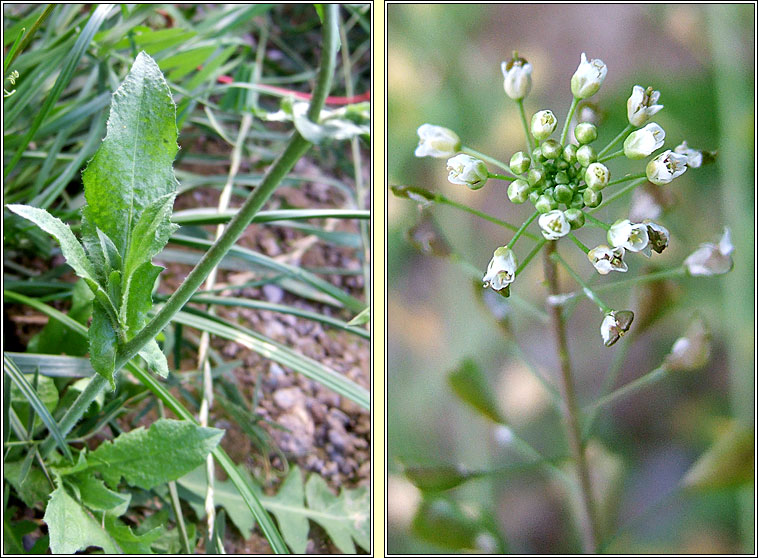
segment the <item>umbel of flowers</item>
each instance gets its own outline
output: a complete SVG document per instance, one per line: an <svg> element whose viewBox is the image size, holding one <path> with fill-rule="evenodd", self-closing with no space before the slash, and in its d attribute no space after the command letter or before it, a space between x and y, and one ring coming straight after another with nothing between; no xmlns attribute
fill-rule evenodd
<svg viewBox="0 0 758 558"><path fill-rule="evenodd" d="M626 105L628 125L607 145L601 148L594 145L598 137L597 125L587 121L578 122L573 129L573 140L568 137L573 118L579 103L598 93L607 73L606 65L600 59L588 59L582 52L579 64L570 81L572 103L559 135L559 121L550 109L537 110L528 120L523 103L532 88L532 66L515 52L510 60L502 63L504 92L518 105L529 148L513 154L507 165L464 146L456 133L443 127L423 123L418 129L419 143L414 154L447 159L450 182L478 190L492 178L509 182L505 193L512 204L532 204L535 211L507 244L496 249L483 278L484 285L506 297L527 260L519 267L512 247L529 224L535 219L545 240L556 241L567 236L586 253L589 262L600 275L629 270L625 260L630 251L650 258L653 252L660 253L669 245L670 233L663 225L649 221L637 223L622 219L607 225L592 216L593 210L601 206L611 187L619 188L614 197L645 182L664 187L689 169L699 167L703 162L703 152L690 148L685 141L673 149L663 150L666 134L661 125L650 121L664 106L659 104L660 92L634 84ZM731 251L727 233L719 245L704 245L684 263L684 268L692 275L723 273L731 269ZM633 317L631 311L610 309L593 296L604 315L601 327L601 337L606 345L611 345L630 328ZM612 180L612 173L607 164L617 156L642 162L642 172ZM571 233L589 224L606 230L605 239L591 248L585 246ZM500 167L506 174L495 174L489 170L492 165Z"/></svg>

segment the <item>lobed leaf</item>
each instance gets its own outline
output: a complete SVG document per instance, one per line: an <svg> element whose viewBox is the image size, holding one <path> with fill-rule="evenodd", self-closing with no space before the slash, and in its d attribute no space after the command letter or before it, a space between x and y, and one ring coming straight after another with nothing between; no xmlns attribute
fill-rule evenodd
<svg viewBox="0 0 758 558"><path fill-rule="evenodd" d="M93 318L88 332L89 342L90 359L92 366L96 372L110 383L111 389L115 389L114 373L117 348L117 334L107 313L99 302L95 301L93 307Z"/></svg>

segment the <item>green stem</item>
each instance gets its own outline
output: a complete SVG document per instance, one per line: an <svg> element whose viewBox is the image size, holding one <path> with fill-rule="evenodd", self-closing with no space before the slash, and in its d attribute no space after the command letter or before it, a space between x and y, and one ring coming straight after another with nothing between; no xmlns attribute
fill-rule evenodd
<svg viewBox="0 0 758 558"><path fill-rule="evenodd" d="M467 146L461 146L461 152L465 153L478 158L486 162L501 168L506 171L507 174L516 178L519 177L513 173L508 165L494 158L477 151Z"/></svg>
<svg viewBox="0 0 758 558"><path fill-rule="evenodd" d="M627 175L619 179L609 182L606 186L611 186L632 180L640 179L642 178L646 178L646 173L642 172L637 174Z"/></svg>
<svg viewBox="0 0 758 558"><path fill-rule="evenodd" d="M595 287L595 292L601 292L610 290L615 288L656 281L663 279L674 277L686 276L686 269L683 267L674 268L618 281ZM576 297L583 294L588 294L583 290L563 295L564 300Z"/></svg>
<svg viewBox="0 0 758 558"><path fill-rule="evenodd" d="M579 102L579 100L577 97L573 97L572 102L567 115L561 135L560 140L560 145L565 146L566 139L567 137L570 124L573 118L573 116Z"/></svg>
<svg viewBox="0 0 758 558"><path fill-rule="evenodd" d="M615 401L638 390L650 385L666 377L668 370L662 366L617 389L596 401L584 409L585 413L593 413L599 409L606 406Z"/></svg>
<svg viewBox="0 0 758 558"><path fill-rule="evenodd" d="M516 232L514 236L511 240L507 245L507 248L512 249L513 246L519 238L525 231L528 226L534 221L540 213L536 210L521 226Z"/></svg>
<svg viewBox="0 0 758 558"><path fill-rule="evenodd" d="M607 231L609 230L611 226L589 214L589 213L585 212L585 217L590 221L597 226L606 230Z"/></svg>
<svg viewBox="0 0 758 558"><path fill-rule="evenodd" d="M515 180L521 177L513 176L509 176L493 173L489 173L488 171L488 178L493 178L506 181L511 181Z"/></svg>
<svg viewBox="0 0 758 558"><path fill-rule="evenodd" d="M200 287L207 276L232 247L253 218L294 165L312 145L295 131L286 148L264 176L260 184L231 221L224 233L208 251L154 318L130 341L119 348L115 367L116 373L136 355L146 343L155 338ZM309 119L314 120L313 115L319 114L330 88L335 66L338 43L337 23L338 5L330 4L325 6L325 19L323 27L323 53L316 86L313 93L308 113ZM104 390L109 382L97 374L73 403L60 422L59 427L63 435L67 434L100 392ZM43 444L42 448L48 451L55 442L50 435Z"/></svg>
<svg viewBox="0 0 758 558"><path fill-rule="evenodd" d="M602 312L607 313L613 310L599 298L590 287L568 264L556 251L552 253L551 258L561 264L578 284L582 287L583 291L588 298L595 302Z"/></svg>
<svg viewBox="0 0 758 558"><path fill-rule="evenodd" d="M521 272L542 248L548 240L543 238L535 245L535 246L532 250L518 267L514 275L517 277Z"/></svg>
<svg viewBox="0 0 758 558"><path fill-rule="evenodd" d="M524 109L523 99L516 100L517 105L518 105L520 117L525 134L529 153L532 153L534 147L528 123L526 118L525 107Z"/></svg>
<svg viewBox="0 0 758 558"><path fill-rule="evenodd" d="M646 182L648 178L644 178L633 182L623 188L617 192L612 196L604 200L596 207L590 210L592 212L598 211L601 208L609 204L624 195L638 186ZM586 212L585 215L589 215Z"/></svg>
<svg viewBox="0 0 758 558"><path fill-rule="evenodd" d="M624 139L624 136L630 132L633 128L631 124L627 124L627 125L609 144L598 153L598 159L604 155L612 148L617 144Z"/></svg>
<svg viewBox="0 0 758 558"><path fill-rule="evenodd" d="M586 254L591 250L579 240L573 233L569 233L568 237Z"/></svg>
<svg viewBox="0 0 758 558"><path fill-rule="evenodd" d="M622 149L608 155L602 157L598 157L598 162L603 162L608 161L621 156L624 155L624 150Z"/></svg>
<svg viewBox="0 0 758 558"><path fill-rule="evenodd" d="M562 382L562 393L565 404L564 418L570 447L579 480L582 512L581 516L583 548L585 553L592 554L596 551L599 540L597 518L590 479L590 473L581 436L578 405L575 393L565 327L559 306L549 303L548 307L560 365ZM557 269L553 256L556 252L556 241L550 241L544 253L543 260L545 276L551 295L556 296L560 294Z"/></svg>

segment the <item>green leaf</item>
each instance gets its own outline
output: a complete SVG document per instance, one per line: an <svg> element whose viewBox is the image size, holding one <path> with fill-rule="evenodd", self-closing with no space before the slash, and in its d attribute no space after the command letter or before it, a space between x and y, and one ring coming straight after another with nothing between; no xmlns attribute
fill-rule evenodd
<svg viewBox="0 0 758 558"><path fill-rule="evenodd" d="M59 219L53 216L43 209L17 204L10 204L5 206L10 210L34 223L43 230L56 238L60 245L63 256L78 276L97 284L97 274L93 265L87 256L84 249L74 235L70 228Z"/></svg>
<svg viewBox="0 0 758 558"><path fill-rule="evenodd" d="M87 456L87 470L101 472L107 484L115 487L122 477L131 485L148 490L160 484L175 480L202 464L207 456L218 444L224 432L214 428L203 428L192 422L164 419L159 419L146 430L142 427L120 435L112 442L105 442Z"/></svg>
<svg viewBox="0 0 758 558"><path fill-rule="evenodd" d="M171 218L175 192L156 199L149 205L145 209L134 227L132 243L124 265L124 276L128 279L140 265L151 261L152 257L159 253L167 243L171 234L177 230L179 226L171 223Z"/></svg>
<svg viewBox="0 0 758 558"><path fill-rule="evenodd" d="M411 525L412 532L421 539L440 547L451 550L477 550L492 553L499 554L504 552L504 542L502 538L493 528L487 518L482 513L475 511L463 510L459 504L449 498L441 497L425 498L417 510Z"/></svg>
<svg viewBox="0 0 758 558"><path fill-rule="evenodd" d="M138 353L145 360L150 368L161 377L167 378L169 373L167 360L157 343L155 339L151 339Z"/></svg>
<svg viewBox="0 0 758 558"><path fill-rule="evenodd" d="M117 348L117 334L106 311L98 301L95 301L93 307L93 318L88 332L89 338L89 342L90 360L95 371L104 378L110 382L111 389L115 389L114 373Z"/></svg>
<svg viewBox="0 0 758 558"><path fill-rule="evenodd" d="M505 424L505 420L500 412L491 387L489 386L486 378L476 363L470 359L465 359L459 367L448 375L448 382L451 388L458 397L488 419L501 424Z"/></svg>
<svg viewBox="0 0 758 558"><path fill-rule="evenodd" d="M294 554L305 554L309 529L308 518L304 515L293 513L290 506L294 504L294 509L303 507L304 497L304 490L301 472L298 467L293 466L275 496L269 499L270 503L278 503L281 507L268 508L276 518L283 537ZM263 506L266 507L266 501Z"/></svg>
<svg viewBox="0 0 758 558"><path fill-rule="evenodd" d="M701 457L695 462L683 478L682 483L685 488L692 490L712 490L743 485L752 481L754 477L754 449L755 435L752 428L746 428L732 422L729 427Z"/></svg>
<svg viewBox="0 0 758 558"><path fill-rule="evenodd" d="M24 465L22 461L15 461L13 462L5 462L3 468L3 475L27 507L32 508L38 503L46 502L52 490L50 485L44 473L38 467L31 467L23 480L22 476Z"/></svg>
<svg viewBox="0 0 758 558"><path fill-rule="evenodd" d="M53 379L42 375L38 376L36 390L32 385L34 378L34 374L23 374L28 386L23 389L16 384L13 375L10 376L14 381L11 390L12 406L19 418L24 424L28 424L30 409L30 402L26 397L26 388L34 391L38 400L34 405L36 415L35 420L34 431L42 423L37 408L41 403L51 414L57 406L59 401L59 394L57 388ZM6 352L5 357L9 356Z"/></svg>
<svg viewBox="0 0 758 558"><path fill-rule="evenodd" d="M53 554L72 554L91 546L101 547L106 553L115 554L120 553L121 549L117 546L91 514L66 492L61 481L51 496L43 518L48 527L50 539L50 548Z"/></svg>
<svg viewBox="0 0 758 558"><path fill-rule="evenodd" d="M88 508L96 511L107 512L116 516L120 516L127 511L131 498L131 494L124 494L112 491L106 487L102 480L96 478L91 475L84 474L82 475L72 475L66 478L66 482L76 485L78 489L82 503Z"/></svg>
<svg viewBox="0 0 758 558"><path fill-rule="evenodd" d="M458 486L469 480L478 476L476 472L470 472L458 466L446 465L440 465L436 466L406 466L403 471L406 477L420 490L433 492L449 490Z"/></svg>
<svg viewBox="0 0 758 558"><path fill-rule="evenodd" d="M363 310L347 323L348 326L357 326L365 324L370 322L370 307L367 307Z"/></svg>
<svg viewBox="0 0 758 558"><path fill-rule="evenodd" d="M152 307L152 292L159 274L164 268L148 262L144 262L136 270L127 280L123 298L124 302L121 309L120 321L126 328L127 338L131 339L140 331L147 321L149 312Z"/></svg>
<svg viewBox="0 0 758 558"><path fill-rule="evenodd" d="M168 86L155 61L142 51L137 57L125 80L113 96L106 137L82 175L88 207L87 214L89 219L112 240L119 254L129 254L135 226L144 210L157 199L175 192L177 183L172 166L174 158L178 150L175 107Z"/></svg>
<svg viewBox="0 0 758 558"><path fill-rule="evenodd" d="M366 551L370 551L370 501L367 487L362 487L352 490L343 489L338 497L333 495L322 477L311 474L305 487L306 497L310 509L321 513L310 517L321 525L329 535L337 547L343 552L349 554L356 553L352 539Z"/></svg>

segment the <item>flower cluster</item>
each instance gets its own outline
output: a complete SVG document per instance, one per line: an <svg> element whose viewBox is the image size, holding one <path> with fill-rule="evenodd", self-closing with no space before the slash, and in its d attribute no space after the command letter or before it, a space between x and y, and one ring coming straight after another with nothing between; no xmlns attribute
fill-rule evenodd
<svg viewBox="0 0 758 558"><path fill-rule="evenodd" d="M464 146L453 130L425 123L418 128L419 142L415 155L446 158L450 182L478 190L492 178L508 181L507 196L513 204L531 203L536 211L507 245L496 248L483 279L484 285L507 297L520 269L512 247L531 221L536 219L544 240L555 241L569 235L585 252L594 269L602 275L629 270L624 258L628 252L640 253L649 258L653 252L660 253L669 245L670 233L664 226L646 219L639 223L622 218L611 224L603 223L591 214L602 204L606 188L627 182L626 190L647 181L659 187L668 184L689 169L703 165L704 154L683 142L675 148L662 151L666 137L665 129L650 120L662 110L659 91L635 85L626 103L628 125L612 142L599 150L593 145L598 138L598 130L586 110L579 110L577 123L573 128L573 141L568 141L571 124L580 102L586 107L587 100L598 92L607 74L606 65L599 59L588 59L584 52L570 82L573 101L559 138L553 137L559 129L559 121L550 109L537 110L528 120L523 103L532 87L532 65L514 52L513 57L502 65L504 91L519 107L527 138L528 150L515 152L507 165ZM692 275L722 273L731 268L731 245L727 233L719 245L705 244L684 263ZM604 315L600 333L606 345L611 345L629 328L634 315L629 311L612 311L596 299ZM606 163L620 155L632 160L649 159L642 172L611 181L611 172ZM572 233L588 224L605 229L607 242L586 248ZM508 175L492 174L487 164L500 166ZM622 147L615 152L613 148L623 142Z"/></svg>

